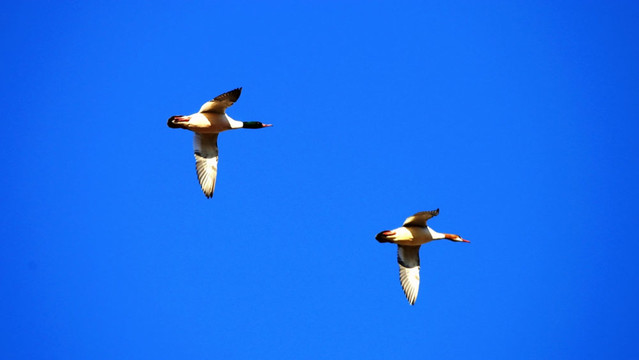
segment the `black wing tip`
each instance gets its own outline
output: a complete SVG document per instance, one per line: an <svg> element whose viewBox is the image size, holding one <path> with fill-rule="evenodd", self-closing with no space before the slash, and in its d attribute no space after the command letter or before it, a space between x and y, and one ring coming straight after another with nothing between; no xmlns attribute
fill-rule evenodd
<svg viewBox="0 0 639 360"><path fill-rule="evenodd" d="M436 216L439 214L440 210L438 207L437 209L428 211L421 211L417 212L411 216L417 216L426 214L430 214L432 216Z"/></svg>
<svg viewBox="0 0 639 360"><path fill-rule="evenodd" d="M240 97L242 89L242 87L239 87L231 91L234 97L234 100L232 101L235 101Z"/></svg>
<svg viewBox="0 0 639 360"><path fill-rule="evenodd" d="M229 91L219 95L213 99L216 101L229 100L229 101L234 102L238 100L241 94L242 88L243 87L239 87L237 88Z"/></svg>
<svg viewBox="0 0 639 360"><path fill-rule="evenodd" d="M242 87L237 87L239 88L236 88L232 90L227 92L229 94L233 94L233 95L237 94L238 98L241 93L242 89Z"/></svg>
<svg viewBox="0 0 639 360"><path fill-rule="evenodd" d="M208 192L202 188L202 191L203 193L206 197L208 199L212 198L214 191L209 192L211 193L206 193Z"/></svg>
<svg viewBox="0 0 639 360"><path fill-rule="evenodd" d="M412 307L415 303L417 299L415 296L415 298L411 300L410 295L409 297L408 291L407 293L404 289L404 293L407 300Z"/></svg>

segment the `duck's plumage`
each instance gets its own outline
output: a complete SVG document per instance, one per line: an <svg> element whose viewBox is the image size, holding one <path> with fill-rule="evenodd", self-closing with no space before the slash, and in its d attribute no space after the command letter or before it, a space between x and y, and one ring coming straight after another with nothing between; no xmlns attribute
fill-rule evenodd
<svg viewBox="0 0 639 360"><path fill-rule="evenodd" d="M400 282L406 297L412 306L415 302L419 291L420 277L420 259L419 254L420 246L433 240L444 239L448 239L453 241L470 242L457 235L441 233L435 231L427 225L427 221L433 217L439 215L439 209L419 212L407 218L404 222L403 226L392 230L386 230L381 232L376 235L376 240L382 243L393 243L398 245L397 261L399 265Z"/></svg>
<svg viewBox="0 0 639 360"><path fill-rule="evenodd" d="M437 210L419 212L407 218L403 224L404 227L409 227L413 226L418 227L426 227L426 221L439 214L439 209L435 209Z"/></svg>
<svg viewBox="0 0 639 360"><path fill-rule="evenodd" d="M196 168L199 182L203 192L207 198L211 198L215 188L217 174L218 158L218 151L217 142L218 134L201 134L195 133L194 138L194 154L196 162Z"/></svg>
<svg viewBox="0 0 639 360"><path fill-rule="evenodd" d="M240 97L242 88L240 87L220 95L202 105L199 111L201 113L209 113L224 114L227 108L233 105Z"/></svg>
<svg viewBox="0 0 639 360"><path fill-rule="evenodd" d="M420 277L420 265L419 250L420 246L406 246L398 245L397 261L399 265L400 281L404 292L407 299L412 306L415 302L419 291Z"/></svg>
<svg viewBox="0 0 639 360"><path fill-rule="evenodd" d="M227 130L243 128L249 128L253 129L271 126L260 122L244 122L233 119L226 114L226 109L234 104L240 98L242 88L237 88L220 95L202 105L198 113L185 116L171 116L167 123L169 127L186 129L194 132L194 153L198 178L202 190L207 198L211 198L215 189L219 156L218 151L217 140L219 133Z"/></svg>

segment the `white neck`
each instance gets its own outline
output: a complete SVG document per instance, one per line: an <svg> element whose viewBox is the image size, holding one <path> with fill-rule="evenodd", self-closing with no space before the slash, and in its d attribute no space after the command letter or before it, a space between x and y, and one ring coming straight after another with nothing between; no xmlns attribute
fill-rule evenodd
<svg viewBox="0 0 639 360"><path fill-rule="evenodd" d="M227 119L232 130L233 129L238 129L243 127L243 122L241 121L235 120L230 117L231 116L226 115L227 117Z"/></svg>
<svg viewBox="0 0 639 360"><path fill-rule="evenodd" d="M445 238L445 234L437 232L431 228L427 226L427 229L431 236L433 240L443 239Z"/></svg>

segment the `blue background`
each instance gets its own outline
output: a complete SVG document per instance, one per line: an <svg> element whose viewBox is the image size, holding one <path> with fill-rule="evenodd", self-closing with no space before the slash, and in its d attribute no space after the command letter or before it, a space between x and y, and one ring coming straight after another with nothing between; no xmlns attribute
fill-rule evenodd
<svg viewBox="0 0 639 360"><path fill-rule="evenodd" d="M362 2L252 2L230 1L24 2L1 4L2 85L0 261L0 356L5 359L311 358L414 359L638 359L637 250L639 75L639 6L633 1ZM166 127L168 116L192 113L212 97L241 85L245 90L228 114L239 120L274 123L273 129L228 131L219 137L220 159L216 193L211 201L202 195L195 175L191 133ZM433 242L422 247L421 289L415 307L408 304L399 285L395 246L374 241L376 232L398 226L412 213L439 208L442 213L428 223L438 231L460 234L473 243Z"/></svg>

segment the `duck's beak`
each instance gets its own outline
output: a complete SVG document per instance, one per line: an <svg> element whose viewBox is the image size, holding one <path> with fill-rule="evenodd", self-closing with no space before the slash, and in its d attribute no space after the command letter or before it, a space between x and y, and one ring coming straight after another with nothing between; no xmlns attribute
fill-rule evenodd
<svg viewBox="0 0 639 360"><path fill-rule="evenodd" d="M460 240L463 242L470 243L470 241L465 239Z"/></svg>
<svg viewBox="0 0 639 360"><path fill-rule="evenodd" d="M263 127L271 127L274 125L270 124L262 124Z"/></svg>

